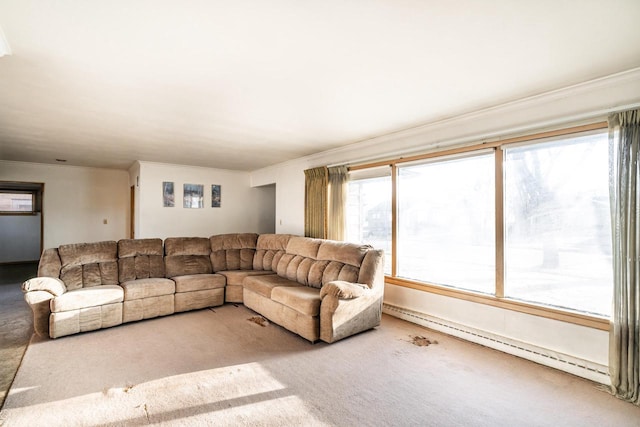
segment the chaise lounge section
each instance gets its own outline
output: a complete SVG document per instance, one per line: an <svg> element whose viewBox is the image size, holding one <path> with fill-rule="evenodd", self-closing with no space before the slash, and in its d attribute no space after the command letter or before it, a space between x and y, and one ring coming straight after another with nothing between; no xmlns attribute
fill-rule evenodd
<svg viewBox="0 0 640 427"><path fill-rule="evenodd" d="M383 291L383 252L369 246L280 234L237 233L202 237L175 237L162 239L125 239L118 241L66 245L44 251L39 264L38 277L26 281L23 285L26 300L32 308L36 333L54 338L185 311L218 306L226 302L241 303L274 322L312 342L320 340L330 343L380 325Z"/></svg>

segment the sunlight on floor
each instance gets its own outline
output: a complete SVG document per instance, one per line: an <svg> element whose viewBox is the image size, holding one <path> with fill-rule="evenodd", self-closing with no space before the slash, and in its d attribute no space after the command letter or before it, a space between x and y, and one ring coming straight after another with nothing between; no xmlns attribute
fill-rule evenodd
<svg viewBox="0 0 640 427"><path fill-rule="evenodd" d="M250 424L325 425L313 413L312 409L300 398L289 393L286 386L278 381L258 363L249 363L167 377L139 384L129 384L63 400L24 405L16 408L5 408L0 415L0 424L16 426L39 425L80 425L161 423L171 425L190 425L196 424L235 425ZM17 395L28 390L23 388L11 391Z"/></svg>

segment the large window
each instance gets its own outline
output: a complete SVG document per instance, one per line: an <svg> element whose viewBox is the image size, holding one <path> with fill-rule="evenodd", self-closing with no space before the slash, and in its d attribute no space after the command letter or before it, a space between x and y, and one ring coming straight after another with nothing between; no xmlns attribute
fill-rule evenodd
<svg viewBox="0 0 640 427"><path fill-rule="evenodd" d="M603 133L505 149L505 296L545 304L599 314L609 314L612 294L611 233L608 187L608 151L607 136Z"/></svg>
<svg viewBox="0 0 640 427"><path fill-rule="evenodd" d="M367 166L358 166L349 185L347 234L350 241L366 242L387 251L386 273L389 282L528 312L605 328L605 323L594 316L610 316L612 286L611 232L608 187L608 140L605 122L592 125L521 138L376 163L371 167L386 164L387 176L362 176ZM395 171L396 176L389 176L387 171Z"/></svg>
<svg viewBox="0 0 640 427"><path fill-rule="evenodd" d="M347 241L371 244L373 247L385 250L385 274L391 274L391 238L391 222L392 218L391 205L391 177L388 169L377 171L372 178L366 175L359 179L352 179L348 185L347 210Z"/></svg>
<svg viewBox="0 0 640 427"><path fill-rule="evenodd" d="M464 158L429 162L425 164L398 167L398 276L436 284L445 285L487 293L493 293L495 289L495 241L494 156L492 151L488 154Z"/></svg>

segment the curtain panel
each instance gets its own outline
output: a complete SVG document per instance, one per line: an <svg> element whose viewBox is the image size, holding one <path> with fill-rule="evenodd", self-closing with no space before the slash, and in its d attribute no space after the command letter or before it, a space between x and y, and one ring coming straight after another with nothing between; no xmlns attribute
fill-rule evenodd
<svg viewBox="0 0 640 427"><path fill-rule="evenodd" d="M613 395L636 404L640 405L640 347L640 189L638 180L640 175L639 162L640 134L640 110L633 110L609 115L610 188L612 227L614 290L610 334L610 343L609 368Z"/></svg>
<svg viewBox="0 0 640 427"><path fill-rule="evenodd" d="M348 171L348 166L328 167L328 191L329 195L328 206L328 217L327 238L334 240L344 240L345 234L347 193Z"/></svg>
<svg viewBox="0 0 640 427"><path fill-rule="evenodd" d="M324 166L306 170L305 171L305 236L316 238L327 238L327 197L328 175L328 168Z"/></svg>

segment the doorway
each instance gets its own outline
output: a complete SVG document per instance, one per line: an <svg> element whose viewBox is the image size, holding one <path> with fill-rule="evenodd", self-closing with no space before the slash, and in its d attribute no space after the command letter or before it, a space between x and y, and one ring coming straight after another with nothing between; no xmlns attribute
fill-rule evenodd
<svg viewBox="0 0 640 427"><path fill-rule="evenodd" d="M40 183L0 181L0 242L11 242L0 246L0 264L18 264L38 261L43 249L43 206L44 184Z"/></svg>

